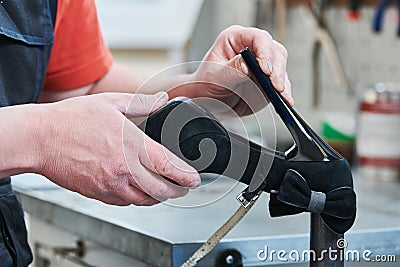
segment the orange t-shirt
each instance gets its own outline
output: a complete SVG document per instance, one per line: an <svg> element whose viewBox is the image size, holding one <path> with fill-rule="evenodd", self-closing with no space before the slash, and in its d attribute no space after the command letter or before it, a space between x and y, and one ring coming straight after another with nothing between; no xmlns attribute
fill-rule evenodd
<svg viewBox="0 0 400 267"><path fill-rule="evenodd" d="M99 25L94 0L58 0L58 4L54 34L54 43L46 75L44 90L66 90L78 88L93 83L105 75L112 65L112 56L102 36Z"/></svg>

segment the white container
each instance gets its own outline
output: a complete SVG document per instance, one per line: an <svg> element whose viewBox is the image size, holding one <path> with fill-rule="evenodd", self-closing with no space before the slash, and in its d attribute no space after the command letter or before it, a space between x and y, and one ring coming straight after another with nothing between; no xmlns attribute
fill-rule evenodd
<svg viewBox="0 0 400 267"><path fill-rule="evenodd" d="M360 104L360 113L357 134L357 140L356 144L358 161L362 175L367 178L384 181L400 181L400 88L400 84L388 84L378 83L375 87L364 90Z"/></svg>

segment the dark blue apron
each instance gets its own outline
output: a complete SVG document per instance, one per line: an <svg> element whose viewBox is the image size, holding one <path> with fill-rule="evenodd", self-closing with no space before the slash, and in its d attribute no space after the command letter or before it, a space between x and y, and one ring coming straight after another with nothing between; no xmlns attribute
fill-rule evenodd
<svg viewBox="0 0 400 267"><path fill-rule="evenodd" d="M0 4L0 108L7 106L23 104L36 102L43 86L47 67L53 42L53 31L57 4L57 0L3 0ZM0 197L0 267L19 267L26 266L32 262L32 254L27 241L27 235L22 208L14 193L10 184L10 178L0 178Z"/></svg>

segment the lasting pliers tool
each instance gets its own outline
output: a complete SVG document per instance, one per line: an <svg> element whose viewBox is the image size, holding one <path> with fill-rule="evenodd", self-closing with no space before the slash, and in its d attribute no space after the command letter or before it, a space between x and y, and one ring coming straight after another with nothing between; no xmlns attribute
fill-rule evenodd
<svg viewBox="0 0 400 267"><path fill-rule="evenodd" d="M306 211L320 214L327 225L334 231L338 233L343 233L351 227L355 219L356 207L356 198L353 188L352 174L347 160L336 152L319 137L273 87L268 77L264 74L250 51L246 48L240 53L253 75L253 80L263 91L288 129L294 141L292 148L285 152L277 151L263 147L225 129L212 115L188 98L177 98L170 101L164 106L152 114L139 126L147 135L167 148L201 173L211 173L223 175L249 185L238 197L242 205L247 205L261 190L270 193L269 211L273 217L295 214Z"/></svg>

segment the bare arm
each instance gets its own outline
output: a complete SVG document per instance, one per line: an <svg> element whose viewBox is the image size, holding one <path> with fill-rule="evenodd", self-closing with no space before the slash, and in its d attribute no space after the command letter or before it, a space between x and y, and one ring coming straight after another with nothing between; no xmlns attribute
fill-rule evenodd
<svg viewBox="0 0 400 267"><path fill-rule="evenodd" d="M47 90L42 92L39 99L39 103L49 103L58 101L73 97L106 92L137 93L140 87L140 93L149 94L154 94L163 91L168 91L168 89L179 85L186 84L193 80L193 75L178 75L170 78L171 79L156 83L147 83L142 89L141 87L145 81L145 77L139 75L131 69L114 62L107 74L94 83L76 89L61 91L56 90L52 91ZM191 90L193 86L186 86L179 87L179 90L172 90L169 94L171 98L181 95L184 95L188 97L195 97L194 90Z"/></svg>
<svg viewBox="0 0 400 267"><path fill-rule="evenodd" d="M206 83L213 82L225 84L232 81L239 83L243 78L237 73L239 72L247 74L247 69L245 68L241 59L238 55L241 49L248 47L254 52L259 63L264 72L269 75L276 89L293 105L294 101L291 94L291 85L286 71L287 51L282 45L272 39L271 35L265 31L254 28L247 28L239 26L232 26L221 33L209 51L204 58L205 63L201 64L195 73L191 74L175 76L163 81L154 83L150 82L143 87L141 87L145 79L126 67L114 63L108 73L98 81L87 86L66 92L52 91L43 92L40 98L40 102L52 102L76 96L106 92L119 92L136 93L140 87L140 93L149 94L153 94L162 91L168 91L170 98L178 96L197 97L208 97L220 99L230 105L238 101L236 96L230 91L223 88L215 88L211 87ZM206 62L212 62L217 64L209 64ZM190 83L196 80L196 84Z"/></svg>
<svg viewBox="0 0 400 267"><path fill-rule="evenodd" d="M91 84L78 88L70 90L64 91L60 91L56 90L52 91L47 90L42 92L39 99L39 102L44 103L48 103L63 100L68 98L80 96L105 92L135 93L145 79L133 71L123 66L114 62L109 71L99 80Z"/></svg>

